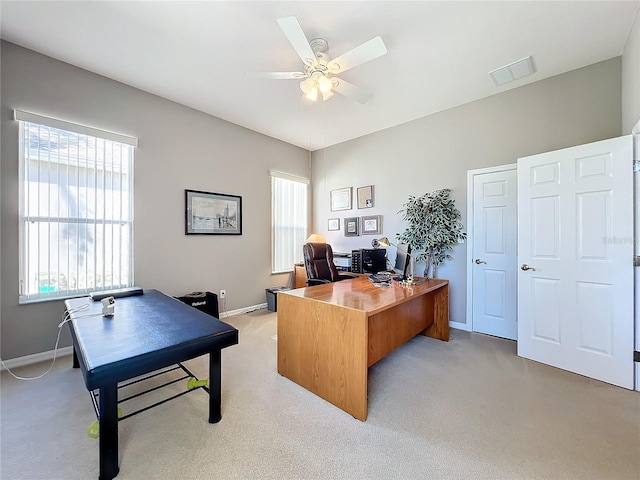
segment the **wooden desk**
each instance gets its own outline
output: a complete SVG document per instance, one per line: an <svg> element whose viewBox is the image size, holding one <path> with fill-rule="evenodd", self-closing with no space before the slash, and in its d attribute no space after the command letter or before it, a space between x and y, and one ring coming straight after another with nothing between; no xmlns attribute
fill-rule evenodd
<svg viewBox="0 0 640 480"><path fill-rule="evenodd" d="M375 287L365 275L354 279L281 292L278 301L278 372L364 422L367 417L367 368L419 333L445 341L449 341L448 280L430 279L412 287L402 287L396 282L389 288Z"/></svg>
<svg viewBox="0 0 640 480"><path fill-rule="evenodd" d="M294 275L293 288L295 289L305 287L307 286L307 276L306 269L304 264L294 264Z"/></svg>

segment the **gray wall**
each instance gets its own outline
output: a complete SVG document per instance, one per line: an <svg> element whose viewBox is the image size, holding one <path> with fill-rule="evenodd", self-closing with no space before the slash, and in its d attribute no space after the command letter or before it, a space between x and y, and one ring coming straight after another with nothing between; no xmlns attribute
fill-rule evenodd
<svg viewBox="0 0 640 480"><path fill-rule="evenodd" d="M619 136L621 131L621 61L619 57L547 79L328 148L312 153L314 231L325 235L336 251L349 251L354 248L369 247L373 236L345 237L343 232L327 232L327 219L339 217L343 228L343 218L366 215L382 215L383 235L392 239L407 227L398 213L410 195L420 195L440 188L450 188L466 223L466 182L467 170L514 163L520 157ZM466 323L466 245L458 245L453 252L454 259L439 268L438 277L450 279L450 320L459 323ZM354 186L375 185L375 208L337 212L330 212L329 197L332 189ZM416 272L422 274L423 266L419 266Z"/></svg>
<svg viewBox="0 0 640 480"><path fill-rule="evenodd" d="M268 168L309 177L309 151L296 147L11 44L2 41L1 60L2 74L0 115L2 139L1 162L1 340L2 358L7 359L52 350L64 306L60 301L18 306L18 124L12 118L12 110L16 108L137 137L140 141L135 153L134 187L135 217L135 283L146 289L156 288L173 296L203 290L216 291L227 289L227 311L265 302L265 287L288 284L290 275L271 275L270 250L270 180ZM243 203L243 234L239 236L184 236L184 189L191 189L240 195ZM71 345L66 327L60 345Z"/></svg>
<svg viewBox="0 0 640 480"><path fill-rule="evenodd" d="M308 155L306 151L2 41L1 52L1 126L0 325L2 357L7 359L51 350L63 308L62 301L18 306L18 216L17 124L11 119L14 107L139 137L140 145L136 152L135 183L135 283L176 295L196 290L228 290L227 310L264 303L264 287L288 284L288 275L270 276L269 167L303 176L309 175ZM338 251L370 246L371 235L351 238L326 230L327 218L383 214L383 234L391 237L405 228L398 214L409 194L419 195L438 188L452 188L459 208L466 215L466 170L515 162L517 157L616 136L628 132L640 117L640 21L637 16L621 61L615 59L520 88L327 149L313 153L314 230L325 235ZM243 236L184 236L184 188L243 195ZM451 320L465 323L466 251L462 244L454 251L455 259L440 270L440 276L451 279ZM375 208L336 213L329 212L329 191L337 187L375 185ZM71 344L65 329L60 346Z"/></svg>
<svg viewBox="0 0 640 480"><path fill-rule="evenodd" d="M629 134L634 126L640 121L640 9L637 14L631 31L627 40L622 60L622 134Z"/></svg>

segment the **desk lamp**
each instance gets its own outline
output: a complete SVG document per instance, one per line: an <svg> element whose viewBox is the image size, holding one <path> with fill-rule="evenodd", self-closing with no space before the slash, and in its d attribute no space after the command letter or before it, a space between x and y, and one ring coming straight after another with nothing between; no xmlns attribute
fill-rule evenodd
<svg viewBox="0 0 640 480"><path fill-rule="evenodd" d="M413 265L414 261L413 255L405 249L401 248L396 244L392 243L387 237L382 237L378 239L373 239L371 243L374 248L378 248L380 246L388 247L393 246L399 250L406 254L409 260L408 267L406 273L406 282L410 284L413 283L414 277L413 271L414 271Z"/></svg>
<svg viewBox="0 0 640 480"><path fill-rule="evenodd" d="M313 233L306 239L305 243L326 243L325 237L320 234L317 234Z"/></svg>

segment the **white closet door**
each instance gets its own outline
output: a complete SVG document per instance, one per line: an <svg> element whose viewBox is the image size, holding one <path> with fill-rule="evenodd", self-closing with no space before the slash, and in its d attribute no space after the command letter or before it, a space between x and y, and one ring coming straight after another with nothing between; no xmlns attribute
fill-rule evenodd
<svg viewBox="0 0 640 480"><path fill-rule="evenodd" d="M510 170L473 174L473 223L471 271L472 275L472 325L474 331L514 340L517 338L516 300L517 292L517 208L516 204L517 190L517 176L515 167Z"/></svg>

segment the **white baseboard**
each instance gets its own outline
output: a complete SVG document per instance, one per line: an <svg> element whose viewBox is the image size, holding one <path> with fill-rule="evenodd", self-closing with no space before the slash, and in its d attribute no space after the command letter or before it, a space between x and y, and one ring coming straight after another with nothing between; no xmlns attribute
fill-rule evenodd
<svg viewBox="0 0 640 480"><path fill-rule="evenodd" d="M48 351L2 361L4 362L0 363L0 371L7 369L12 369L44 361L53 359L55 351L53 350ZM67 347L58 348L56 357L58 358L73 354L73 349L72 345Z"/></svg>
<svg viewBox="0 0 640 480"><path fill-rule="evenodd" d="M231 316L252 312L256 310L265 309L267 308L267 303L262 303L264 304L260 304L241 308L230 311L220 311L220 319L225 318Z"/></svg>
<svg viewBox="0 0 640 480"><path fill-rule="evenodd" d="M466 323L456 322L450 321L449 324L450 328L467 331L471 331L471 329L470 325Z"/></svg>

